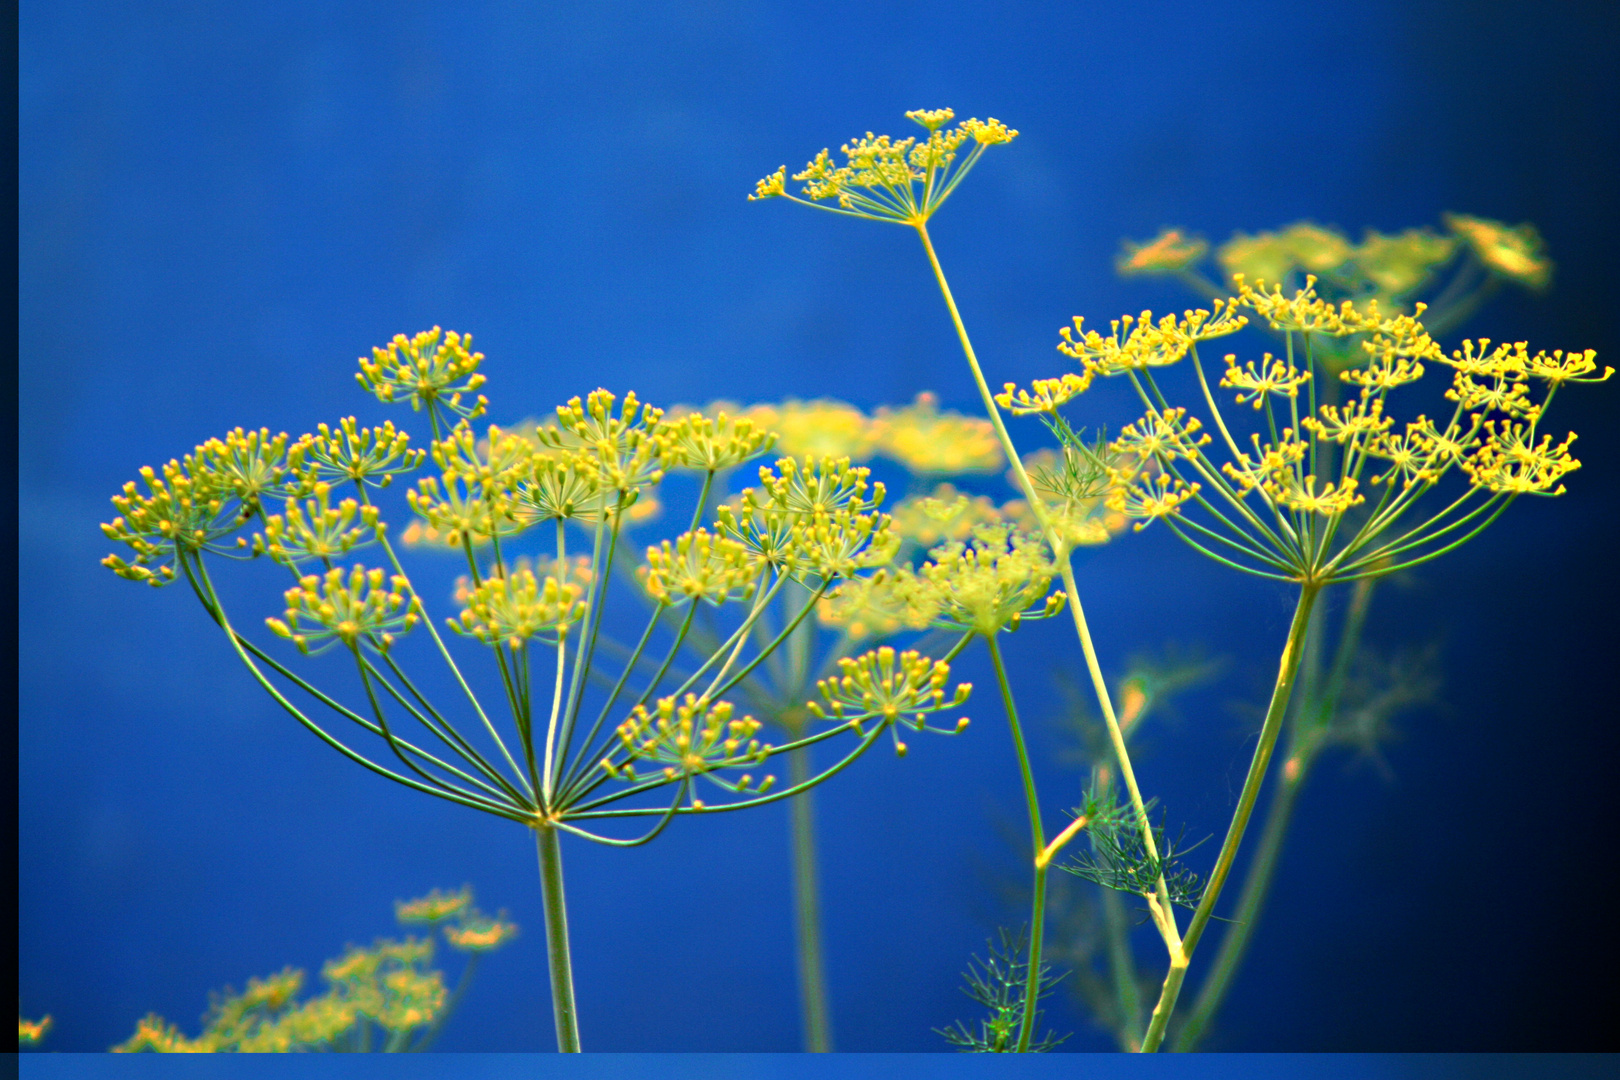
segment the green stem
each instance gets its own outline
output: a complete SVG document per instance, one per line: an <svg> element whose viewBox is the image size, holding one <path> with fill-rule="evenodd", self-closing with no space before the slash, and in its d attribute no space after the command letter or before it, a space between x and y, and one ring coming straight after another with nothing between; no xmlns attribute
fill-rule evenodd
<svg viewBox="0 0 1620 1080"><path fill-rule="evenodd" d="M1258 847L1246 876L1233 920L1223 937L1212 968L1174 1042L1174 1052L1188 1052L1194 1049L1221 1005L1240 965L1270 886L1304 776L1302 764L1298 770L1286 770L1279 789L1269 806ZM1295 759L1291 756L1288 763L1292 765Z"/></svg>
<svg viewBox="0 0 1620 1080"><path fill-rule="evenodd" d="M558 1052L581 1053L569 943L558 830L550 825L540 825L535 828L539 860L544 909L549 970Z"/></svg>
<svg viewBox="0 0 1620 1080"><path fill-rule="evenodd" d="M422 1037L413 1045L409 1047L409 1052L425 1052L437 1038L449 1017L458 1007L470 985L482 952L474 951L469 954L456 987L446 1003Z"/></svg>
<svg viewBox="0 0 1620 1080"><path fill-rule="evenodd" d="M830 1014L823 958L819 887L814 828L813 792L805 790L790 800L793 855L793 875L804 1046L809 1053L832 1053ZM800 747L790 752L790 774L795 787L809 782L812 773L808 748Z"/></svg>
<svg viewBox="0 0 1620 1080"><path fill-rule="evenodd" d="M1234 920L1226 930L1211 970L1173 1044L1176 1053L1194 1050L1221 1005L1242 962L1269 890L1297 800L1313 760L1324 744L1322 735L1334 718L1350 664L1357 652L1375 582L1365 579L1356 584L1325 687L1313 695L1309 689L1313 682L1307 677L1304 706L1315 714L1296 717L1299 725L1290 736L1281 785L1269 807L1256 854L1246 874ZM1318 636L1323 619L1314 614L1310 634Z"/></svg>
<svg viewBox="0 0 1620 1080"><path fill-rule="evenodd" d="M1047 864L1038 858L1046 846L1038 799L1028 753L1000 650L994 634L986 636L1019 761L1030 822L1034 876L1026 980L1021 1022L1015 1053L1027 1052L1032 1039L1041 980Z"/></svg>
<svg viewBox="0 0 1620 1080"><path fill-rule="evenodd" d="M1141 1000L1136 968L1129 942L1129 924L1122 895L1111 889L1103 889L1102 901L1108 945L1109 974L1113 984L1120 1021L1116 1034L1122 1049L1132 1053L1140 1050Z"/></svg>
<svg viewBox="0 0 1620 1080"><path fill-rule="evenodd" d="M1157 1051L1178 996L1187 965L1229 875L1259 793L1284 718L1300 664L1307 627L1321 585L1304 582L1279 666L1279 673L1251 763L1240 794L1237 807L1208 882L1181 944L1180 956L1175 956L1143 1042L1143 1052Z"/></svg>

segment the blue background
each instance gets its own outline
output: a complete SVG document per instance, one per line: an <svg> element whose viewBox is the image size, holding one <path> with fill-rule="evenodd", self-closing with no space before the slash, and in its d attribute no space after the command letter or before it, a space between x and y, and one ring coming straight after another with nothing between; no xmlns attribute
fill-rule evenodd
<svg viewBox="0 0 1620 1080"><path fill-rule="evenodd" d="M916 241L905 230L743 200L756 178L869 128L899 131L904 109L944 105L1019 127L939 216L932 231L992 382L1052 374L1056 326L1185 302L1176 289L1113 276L1118 241L1180 224L1215 240L1308 217L1358 232L1435 224L1445 209L1540 225L1560 269L1547 298L1504 295L1468 332L1615 356L1617 16L1590 4L1248 4L926 4L127 4L64 0L20 10L20 1008L56 1017L48 1048L96 1051L124 1038L149 1009L194 1030L210 990L393 932L391 900L472 881L485 908L507 907L526 934L495 958L439 1045L446 1050L532 1050L552 1045L533 847L522 829L403 791L338 759L258 693L184 590L149 591L101 570L108 496L136 473L236 424L299 432L339 416L390 417L353 384L354 358L394 334L439 325L471 332L486 355L493 420L513 421L602 384L659 402L835 395L869 408L929 389L972 412L973 391ZM1369 633L1379 646L1443 642L1446 706L1405 718L1390 781L1345 756L1324 759L1305 794L1267 915L1212 1045L1235 1049L1427 1050L1613 1048L1601 979L1616 961L1606 925L1614 831L1616 385L1563 394L1550 422L1582 433L1568 497L1523 501L1485 537L1378 597ZM968 735L868 759L818 794L835 1035L844 1050L940 1050L933 1028L972 1014L957 973L995 927L1021 918L1000 903L1022 807L1005 727L985 694ZM601 1050L792 1050L798 1043L783 810L678 824L653 846L628 853L565 843L584 1045ZM1290 614L1287 593L1232 575L1152 529L1091 555L1079 575L1107 666L1172 639L1232 657L1227 679L1184 703L1180 724L1153 732L1138 762L1145 782L1197 836L1223 828L1249 755L1237 703L1261 700ZM1073 651L1058 627L1028 627L1012 644L1050 815L1077 794L1050 675ZM240 619L274 611L280 584L249 571L230 597ZM1075 1049L1106 1049L1108 1040L1059 995L1048 1016ZM1130 420L1122 386L1092 392L1078 422Z"/></svg>

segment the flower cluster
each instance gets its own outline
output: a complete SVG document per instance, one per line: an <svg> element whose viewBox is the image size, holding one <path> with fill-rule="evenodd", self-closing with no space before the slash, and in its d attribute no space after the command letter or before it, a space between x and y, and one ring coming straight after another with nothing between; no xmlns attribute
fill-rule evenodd
<svg viewBox="0 0 1620 1080"><path fill-rule="evenodd" d="M916 615L927 614L929 623L990 636L1004 629L1016 629L1023 617L1047 617L1062 609L1063 593L1046 594L1057 569L1044 542L1006 523L977 526L967 541L948 542L934 549L927 561L915 570L904 568L893 572L891 586L899 603Z"/></svg>
<svg viewBox="0 0 1620 1080"><path fill-rule="evenodd" d="M994 472L1003 466L1004 457L992 425L987 420L939 410L937 396L925 391L919 394L912 405L899 409L879 408L873 420L881 453L918 474L961 474Z"/></svg>
<svg viewBox="0 0 1620 1080"><path fill-rule="evenodd" d="M299 584L286 592L286 621L272 618L265 622L274 633L290 640L304 653L320 652L339 642L351 649L358 649L362 643L385 650L395 641L395 634L407 632L420 620L414 602L406 607L407 580L399 574L388 578L382 569L369 570L356 563L345 576L344 569L333 567L324 575L308 575L300 579Z"/></svg>
<svg viewBox="0 0 1620 1080"><path fill-rule="evenodd" d="M753 596L762 565L742 543L700 528L676 538L648 548L640 576L648 595L660 603L674 605L698 599L716 607L732 599L745 600Z"/></svg>
<svg viewBox="0 0 1620 1080"><path fill-rule="evenodd" d="M487 380L478 370L484 354L470 352L471 336L451 331L446 333L437 326L410 338L398 334L385 348L374 348L372 360L360 358L360 371L356 377L361 386L385 403L407 399L414 410L443 408L463 418L476 418L487 409L487 399L480 395L469 404L463 405L463 396L477 391Z"/></svg>
<svg viewBox="0 0 1620 1080"><path fill-rule="evenodd" d="M845 723L858 731L867 718L888 727L906 721L917 731L934 730L952 734L965 730L970 722L964 717L949 729L929 729L926 722L928 714L958 707L968 699L972 688L970 683L959 683L948 699L946 690L951 666L943 660L935 661L914 650L898 653L886 645L856 658L846 657L839 660L840 675L818 681L817 688L825 704L811 701L807 707L818 717ZM897 752L903 756L907 746L896 739Z"/></svg>
<svg viewBox="0 0 1620 1080"><path fill-rule="evenodd" d="M870 132L841 146L844 163L839 165L825 148L792 178L803 183L802 198L788 192L786 166L757 183L751 200L781 197L810 205L835 202L834 212L910 225L921 225L942 205L988 147L1011 142L1019 133L996 120L968 119L952 129L944 126L956 115L949 109L909 111L906 116L927 130L924 137L899 139Z"/></svg>
<svg viewBox="0 0 1620 1080"><path fill-rule="evenodd" d="M859 570L883 566L893 558L901 540L893 533L889 516L878 511L886 493L883 484L869 482L870 469L852 465L848 458L797 459L781 458L773 468L760 468L761 487L745 489L734 504L718 508L718 525L721 535L740 544L756 562L797 577L825 580L851 576Z"/></svg>
<svg viewBox="0 0 1620 1080"><path fill-rule="evenodd" d="M530 639L549 635L551 639L565 638L571 625L580 621L586 612L583 584L547 575L542 581L528 566L516 565L506 573L487 577L475 586L462 579L456 598L464 607L458 618L446 620L452 630L493 646L504 644L515 650L522 648Z"/></svg>
<svg viewBox="0 0 1620 1080"><path fill-rule="evenodd" d="M1412 314L1385 315L1376 303L1331 302L1318 295L1314 275L1293 293L1236 275L1239 295L1180 318L1121 320L1110 337L1063 328L1059 350L1081 361L1084 377L1127 374L1149 410L1109 445L1120 459L1111 465L1107 505L1144 523L1161 518L1211 556L1266 575L1322 582L1375 573L1431 557L1477 533L1516 494L1562 494L1561 479L1580 465L1569 453L1573 435L1559 442L1536 430L1548 400L1563 383L1605 380L1591 352L1531 353L1525 343L1467 342L1447 356L1425 328L1421 303ZM1196 351L1199 340L1243 326L1242 307L1285 337L1288 355L1242 364L1230 354L1218 385L1263 418L1263 432L1248 434L1245 449L1216 402ZM1416 382L1435 364L1453 368L1449 418L1418 416L1397 432L1388 404L1391 391ZM1169 406L1151 370L1190 356L1227 460L1217 465L1208 455L1213 436L1184 408ZM1455 465L1470 486L1453 505L1397 540L1378 543L1376 539ZM1354 340L1363 355L1359 365L1330 367L1357 395L1340 404L1335 387L1319 388L1315 347L1323 341ZM1353 529L1340 531L1339 520L1359 506L1366 510ZM1539 401L1532 393L1532 379L1548 387ZM1041 393L1015 398L1009 387L1008 400L1035 402Z"/></svg>
<svg viewBox="0 0 1620 1080"><path fill-rule="evenodd" d="M749 715L733 719L734 708L728 701L711 702L697 695L688 694L682 699L671 696L658 699L651 709L639 704L617 729L618 752L602 759L601 765L610 775L630 781L637 780L636 764L640 763L660 770L667 780L704 774L717 769L750 765L764 761L771 750L753 738L761 724Z"/></svg>

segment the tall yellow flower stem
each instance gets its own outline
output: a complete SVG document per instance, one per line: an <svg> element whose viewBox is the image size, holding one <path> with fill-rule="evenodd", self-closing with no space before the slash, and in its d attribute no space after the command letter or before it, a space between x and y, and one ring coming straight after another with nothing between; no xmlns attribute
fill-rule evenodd
<svg viewBox="0 0 1620 1080"><path fill-rule="evenodd" d="M1100 668L1069 559L1070 548L1049 518L1043 501L1036 492L1003 422L1000 411L985 378L923 220L913 223L923 243L986 410L1025 497L1037 519L1056 558L1074 625L1089 673L1149 857L1159 858L1146 809L1104 677ZM1173 911L1162 873L1156 886L1157 900L1166 912Z"/></svg>

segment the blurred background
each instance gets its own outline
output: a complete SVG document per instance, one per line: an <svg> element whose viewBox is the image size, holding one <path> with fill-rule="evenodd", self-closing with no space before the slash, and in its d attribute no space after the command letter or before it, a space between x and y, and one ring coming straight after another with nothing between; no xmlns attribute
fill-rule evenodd
<svg viewBox="0 0 1620 1080"><path fill-rule="evenodd" d="M418 796L343 762L259 693L184 588L146 590L101 569L109 496L136 473L235 425L301 432L341 416L397 420L354 385L355 358L394 336L440 325L475 335L495 422L536 415L600 385L662 403L836 396L869 410L932 389L947 407L977 411L971 383L916 239L903 229L744 200L757 178L869 129L904 134L903 110L944 106L1018 127L1019 140L990 154L930 229L992 383L1054 374L1058 326L1191 301L1175 284L1116 276L1118 245L1177 225L1212 241L1309 219L1350 233L1438 225L1444 210L1539 226L1558 268L1545 296L1507 289L1468 326L1468 334L1616 356L1618 13L1601 5L1416 1L1315 7L1261 1L1225 19L1197 4L590 4L139 3L63 0L21 6L19 575L20 1011L55 1019L46 1049L101 1051L154 1009L192 1032L212 990L395 932L391 901L467 882L525 932L489 962L437 1048L521 1051L552 1047L534 844L519 827ZM1616 493L1620 493L1619 385L1562 393L1547 423L1581 433L1568 496L1520 502L1482 538L1378 594L1367 636L1381 650L1437 648L1438 702L1403 713L1379 758L1325 757L1304 796L1250 957L1208 1045L1243 1050L1613 1050L1604 990L1616 956L1607 918L1615 820ZM958 990L963 965L999 927L1019 925L1021 794L1004 721L982 692L968 734L871 755L818 792L828 964L837 1047L873 1051L945 1050L933 1029L979 1012ZM587 1050L773 1051L799 1046L784 806L677 824L650 847L624 852L564 841L582 1032ZM1191 839L1216 834L1191 860L1206 870L1240 785L1293 602L1287 591L1230 573L1155 528L1083 555L1077 571L1106 668L1171 643L1227 659L1222 676L1180 699L1174 718L1143 734L1137 770ZM1023 628L1008 645L1051 818L1076 801L1085 777L1059 676L1076 665L1065 626ZM1068 1051L1113 1045L1061 988L1046 1008ZM1077 423L1120 425L1138 412L1113 384L1071 410ZM248 573L235 604L246 623L279 609L280 582ZM988 689L991 675L977 649L960 673Z"/></svg>

